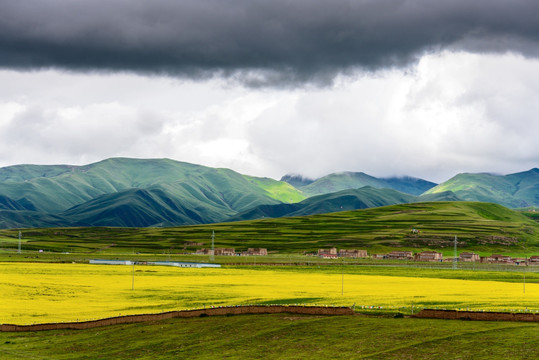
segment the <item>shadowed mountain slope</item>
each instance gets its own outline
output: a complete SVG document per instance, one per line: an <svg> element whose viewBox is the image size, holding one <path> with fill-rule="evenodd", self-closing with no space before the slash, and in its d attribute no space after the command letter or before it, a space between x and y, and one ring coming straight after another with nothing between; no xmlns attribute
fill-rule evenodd
<svg viewBox="0 0 539 360"><path fill-rule="evenodd" d="M165 159L137 159L115 158L83 166L60 166L22 165L0 168L0 209L13 211L34 210L32 217L11 216L4 223L19 227L37 226L38 219L53 214L56 220L65 219L65 225L78 224L116 226L149 226L195 224L222 221L235 214L263 204L278 204L284 202L297 202L306 198L304 194L287 183L265 178L247 176L228 169L219 169ZM46 221L42 226L48 226L51 221Z"/></svg>
<svg viewBox="0 0 539 360"><path fill-rule="evenodd" d="M200 213L185 207L176 199L172 199L159 189L148 190L140 189L131 189L116 193L103 195L83 204L73 207L60 215L70 220L74 226L108 226L135 227L190 225L213 222L211 215L218 216L209 209L199 209Z"/></svg>
<svg viewBox="0 0 539 360"><path fill-rule="evenodd" d="M53 227L72 226L70 221L61 216L38 212L25 210L0 210L0 229L19 228L44 228Z"/></svg>
<svg viewBox="0 0 539 360"><path fill-rule="evenodd" d="M245 220L250 220L269 217L272 218L290 216L300 216L369 208L391 205L424 201L423 197L418 197L400 192L390 189L378 189L370 186L366 186L359 189L345 190L333 193L320 195L309 198L301 202L294 204L262 205L249 210L231 218L230 221ZM438 196L436 201L458 200L452 193L448 192Z"/></svg>
<svg viewBox="0 0 539 360"><path fill-rule="evenodd" d="M18 202L6 196L0 195L0 209L5 210L27 210L25 207Z"/></svg>
<svg viewBox="0 0 539 360"><path fill-rule="evenodd" d="M235 210L244 210L253 206L265 203L293 202L303 200L306 196L288 184L269 179L246 176L228 169L217 169L165 159L135 159L115 158L84 166L50 166L22 165L0 168L0 194L20 203L27 208L31 205L38 211L57 213L105 194L110 194L134 188L145 189L160 185L173 196L197 198L201 200L213 202L218 206Z"/></svg>

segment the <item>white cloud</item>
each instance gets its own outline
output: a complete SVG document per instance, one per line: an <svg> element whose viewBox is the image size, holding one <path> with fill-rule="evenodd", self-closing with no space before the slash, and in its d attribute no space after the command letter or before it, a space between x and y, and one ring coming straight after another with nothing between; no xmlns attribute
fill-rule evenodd
<svg viewBox="0 0 539 360"><path fill-rule="evenodd" d="M303 173L314 177L332 171L346 170L363 171L379 176L402 175L406 174L441 181L461 171L494 171L503 173L523 170L538 165L539 149L535 138L539 124L535 119L539 81L538 76L539 62L509 54L502 56L475 55L463 53L445 53L424 57L413 72L405 74L393 71L360 77L333 88L306 92L284 106L278 105L256 121L251 130L252 141L261 153L267 153L287 171Z"/></svg>
<svg viewBox="0 0 539 360"><path fill-rule="evenodd" d="M503 173L525 170L539 164L538 132L539 62L512 54L498 55L479 55L446 52L424 56L416 67L405 72L396 70L342 77L331 88L281 89L249 89L217 79L201 82L183 82L164 77L145 77L122 74L77 74L52 71L28 72L0 71L0 109L0 165L23 163L61 163L82 164L114 156L149 157L165 157L217 167L229 167L244 173L277 178L287 172L301 173L310 176L319 176L336 171L363 171L376 176L409 175L442 181L459 172L493 171Z"/></svg>
<svg viewBox="0 0 539 360"><path fill-rule="evenodd" d="M1 130L1 161L11 162L23 160L33 163L43 163L73 161L77 163L98 160L111 154L119 155L133 153L146 142L159 134L162 126L162 119L155 115L137 111L132 108L115 103L97 104L81 107L69 107L63 108L17 105L21 109L13 116L4 113Z"/></svg>

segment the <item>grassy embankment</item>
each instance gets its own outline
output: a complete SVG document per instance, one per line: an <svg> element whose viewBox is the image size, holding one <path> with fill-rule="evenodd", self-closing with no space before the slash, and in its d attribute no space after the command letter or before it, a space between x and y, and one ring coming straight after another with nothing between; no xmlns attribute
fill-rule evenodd
<svg viewBox="0 0 539 360"><path fill-rule="evenodd" d="M123 359L127 358L148 359L176 359L181 358L204 359L226 358L303 359L455 359L531 359L539 357L539 324L529 323L448 321L444 320L375 318L354 316L326 317L299 316L277 314L166 320L153 323L134 324L84 330L69 330L26 333L0 333L0 357L7 359L49 358L60 359Z"/></svg>
<svg viewBox="0 0 539 360"><path fill-rule="evenodd" d="M501 253L516 256L527 256L539 253L539 224L521 214L498 205L483 203L453 202L396 205L370 209L311 216L168 228L77 228L23 229L23 250L34 251L42 249L46 252L88 254L86 258L109 254L158 254L167 256L193 252L198 248L211 246L211 232L216 231L215 247L234 247L238 251L253 247L263 247L285 259L304 252L335 246L339 248L365 248L371 253L382 253L397 249L421 250L430 249L441 251L448 257L453 254L453 240L456 235L459 241L459 251L474 251L481 254ZM0 247L11 253L17 248L18 230L1 230L0 235ZM411 229L420 229L420 234L412 234Z"/></svg>

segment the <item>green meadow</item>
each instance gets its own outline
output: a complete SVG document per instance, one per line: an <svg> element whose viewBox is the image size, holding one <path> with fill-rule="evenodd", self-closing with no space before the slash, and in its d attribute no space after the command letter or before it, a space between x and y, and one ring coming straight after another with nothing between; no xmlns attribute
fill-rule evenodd
<svg viewBox="0 0 539 360"><path fill-rule="evenodd" d="M238 251L253 247L265 247L270 253L294 255L329 247L366 249L371 253L382 253L397 249L418 251L429 249L441 251L446 255L452 255L454 236L458 237L459 251L473 251L483 254L500 253L518 256L526 256L539 253L539 224L518 212L494 204L470 202L433 202L428 203L405 204L368 209L309 216L165 228L108 228L104 227L21 229L23 250L62 253L84 253L92 255L125 253L176 254L191 253L202 247L211 247L211 231L215 231L215 247L233 247ZM17 247L18 229L0 231L0 249L13 252ZM413 233L411 229L417 229L420 233Z"/></svg>
<svg viewBox="0 0 539 360"><path fill-rule="evenodd" d="M187 319L174 319L156 322L113 326L86 330L63 330L23 333L0 333L0 357L4 359L123 359L127 358L146 359L213 359L217 358L240 359L481 359L534 359L539 357L539 324L531 323L453 321L442 320L357 316L322 317L275 314L271 315L246 315L226 317L207 317Z"/></svg>

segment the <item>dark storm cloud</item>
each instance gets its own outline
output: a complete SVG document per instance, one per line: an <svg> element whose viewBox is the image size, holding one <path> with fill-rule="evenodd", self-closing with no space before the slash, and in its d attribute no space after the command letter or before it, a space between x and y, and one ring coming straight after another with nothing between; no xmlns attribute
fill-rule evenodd
<svg viewBox="0 0 539 360"><path fill-rule="evenodd" d="M337 74L358 68L372 70L410 65L425 52L447 49L480 52L497 52L516 51L528 56L539 56L539 3L535 0L366 0L181 0L90 0L86 1L60 0L3 0L0 4L0 66L6 68L29 69L52 67L78 71L126 71L153 74L169 74L183 77L232 76L248 83L323 82L331 79Z"/></svg>

